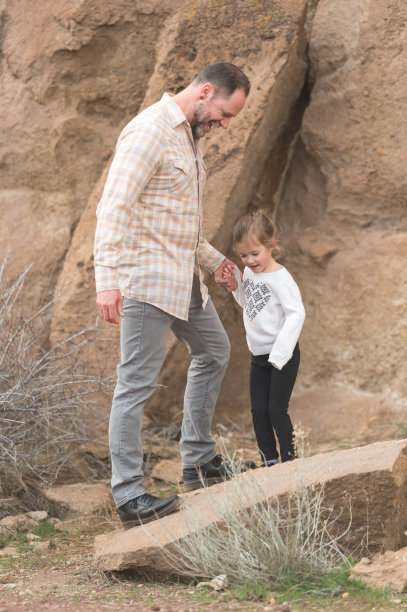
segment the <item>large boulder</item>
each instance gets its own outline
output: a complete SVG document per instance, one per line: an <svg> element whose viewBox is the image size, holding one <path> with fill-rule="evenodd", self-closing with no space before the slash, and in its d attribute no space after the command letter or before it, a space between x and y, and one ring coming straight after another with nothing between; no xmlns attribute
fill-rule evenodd
<svg viewBox="0 0 407 612"><path fill-rule="evenodd" d="M232 224L246 210L261 206L272 211L283 230L284 263L293 274L302 290L307 315L302 336L302 363L296 389L298 411L312 410L309 400L311 392L329 429L335 398L328 390L341 387L356 396L359 407L367 397L377 404L384 400L395 419L402 420L400 413L407 394L405 302L406 278L403 270L407 252L406 197L406 29L407 4L401 0L356 0L339 8L334 0L274 0L227 3L193 0L186 5L180 0L119 0L111 4L105 0L44 0L33 10L32 0L11 0L1 5L0 103L4 137L0 145L1 185L0 255L11 250L9 272L14 276L30 263L35 263L26 283L25 296L35 307L50 293L62 293L50 325L52 342L95 322L93 251L95 212L120 128L138 111L158 99L164 90L183 88L204 64L221 60L238 63L251 77L252 90L245 108L226 133L217 130L202 142L209 172L205 203L205 233L216 247L233 258L230 240ZM232 356L218 405L218 419L245 414L249 407L248 354L240 311L233 298L210 281L212 295L232 342ZM159 389L149 404L149 415L156 420L169 420L180 412L188 358L185 348L171 342ZM112 373L119 357L118 330L103 324L107 339L90 358L94 366Z"/></svg>
<svg viewBox="0 0 407 612"><path fill-rule="evenodd" d="M331 518L338 518L330 530L333 536L347 532L341 542L351 550L366 550L373 551L394 550L406 545L407 509L407 440L396 442L382 442L359 448L322 454L273 467L260 469L244 473L231 481L213 486L207 490L199 490L185 496L185 509L154 522L125 531L121 530L96 536L94 566L103 571L131 570L137 573L176 574L178 570L172 566L171 561L162 551L177 552L176 544L184 537L211 524L222 524L225 510L238 513L244 508L249 508L268 500L272 503L278 501L281 513L285 501L302 486L315 493L324 482L323 506L332 511Z"/></svg>

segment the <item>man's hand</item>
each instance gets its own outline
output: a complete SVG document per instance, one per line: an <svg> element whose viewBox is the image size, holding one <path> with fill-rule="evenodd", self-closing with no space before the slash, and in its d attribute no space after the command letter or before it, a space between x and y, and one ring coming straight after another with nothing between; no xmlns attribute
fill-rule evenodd
<svg viewBox="0 0 407 612"><path fill-rule="evenodd" d="M119 322L117 315L123 316L123 311L122 296L119 289L112 289L98 292L96 302L99 315L105 320L111 323L118 324Z"/></svg>
<svg viewBox="0 0 407 612"><path fill-rule="evenodd" d="M223 262L215 272L215 281L219 284L223 285L229 292L237 289L237 282L234 276L233 271L235 264L231 260L225 259Z"/></svg>

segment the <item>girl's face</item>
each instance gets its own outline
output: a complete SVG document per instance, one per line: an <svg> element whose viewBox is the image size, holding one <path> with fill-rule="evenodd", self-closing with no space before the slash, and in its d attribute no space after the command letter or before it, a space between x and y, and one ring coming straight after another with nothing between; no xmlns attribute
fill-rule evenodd
<svg viewBox="0 0 407 612"><path fill-rule="evenodd" d="M256 273L270 272L274 270L276 266L276 262L272 257L272 248L264 245L254 238L247 238L242 241L235 244L235 249L242 261L242 263Z"/></svg>

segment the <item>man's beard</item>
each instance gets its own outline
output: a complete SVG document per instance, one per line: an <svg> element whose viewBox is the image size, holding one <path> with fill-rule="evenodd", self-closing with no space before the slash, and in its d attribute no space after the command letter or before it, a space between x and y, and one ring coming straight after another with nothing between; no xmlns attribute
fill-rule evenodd
<svg viewBox="0 0 407 612"><path fill-rule="evenodd" d="M195 109L193 117L191 124L192 135L193 135L194 140L197 140L205 135L204 128L204 127L208 122L207 120L205 121L202 120L202 114L200 118L200 115L199 110Z"/></svg>
<svg viewBox="0 0 407 612"><path fill-rule="evenodd" d="M205 114L204 111L200 112L200 110L196 107L191 123L191 127L192 133L194 140L198 140L207 134L211 130L205 131L204 129L207 125L216 127L220 127L220 121L210 120L210 114Z"/></svg>

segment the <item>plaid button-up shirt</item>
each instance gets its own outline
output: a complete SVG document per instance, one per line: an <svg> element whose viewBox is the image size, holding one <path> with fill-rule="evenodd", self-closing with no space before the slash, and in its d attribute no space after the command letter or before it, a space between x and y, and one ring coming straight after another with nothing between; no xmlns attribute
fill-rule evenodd
<svg viewBox="0 0 407 612"><path fill-rule="evenodd" d="M206 179L206 169L201 152L194 143L190 126L180 108L170 95L164 94L161 100L136 116L122 131L98 208L95 242L95 270L97 291L119 288L125 297L149 303L179 318L187 320L194 272L198 273L200 264L213 272L222 264L224 257L201 236L202 220L202 196ZM207 300L207 290L201 281L201 289L204 307Z"/></svg>

